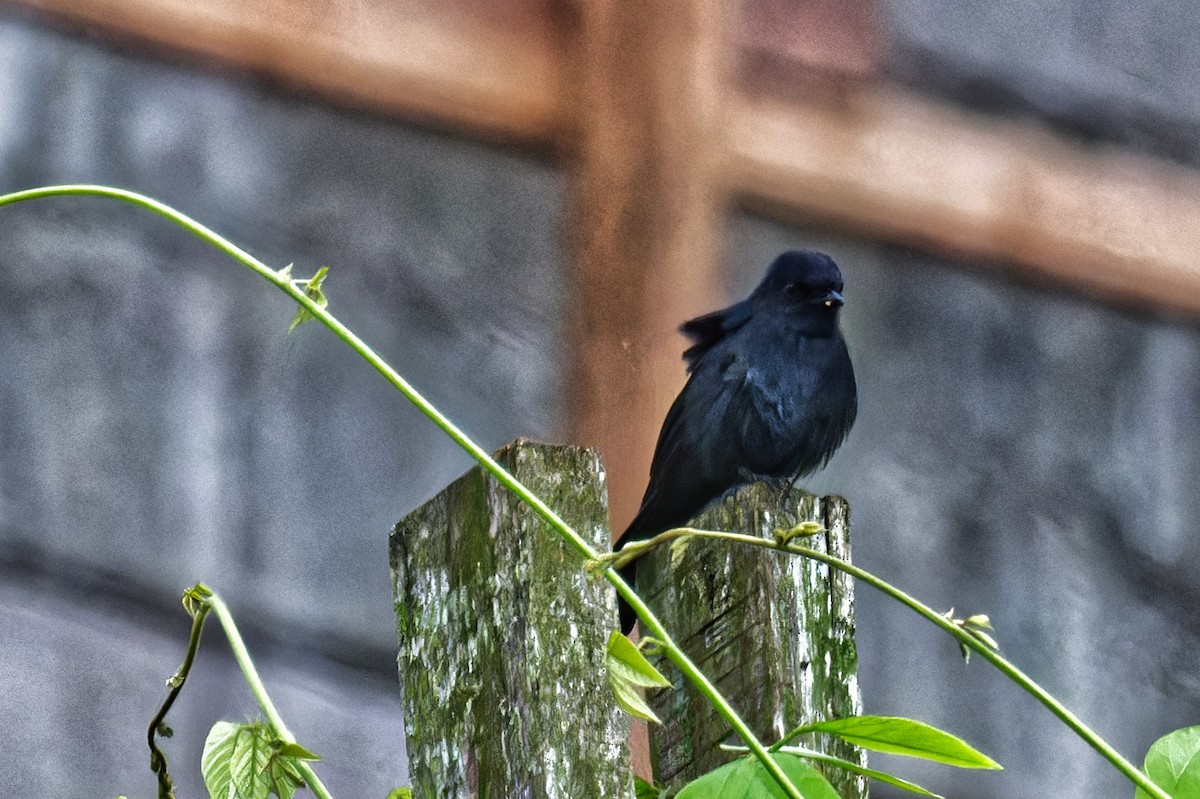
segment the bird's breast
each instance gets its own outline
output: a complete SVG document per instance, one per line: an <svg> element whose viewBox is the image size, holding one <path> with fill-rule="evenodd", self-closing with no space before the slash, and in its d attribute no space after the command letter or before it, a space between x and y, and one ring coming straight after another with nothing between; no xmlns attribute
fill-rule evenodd
<svg viewBox="0 0 1200 799"><path fill-rule="evenodd" d="M722 411L732 415L721 427L738 431L733 445L749 471L768 478L786 478L811 471L824 462L842 441L854 415L856 389L848 354L841 338L823 339L797 337L788 341L786 337L769 348L751 347L732 358L722 374L731 384L730 402Z"/></svg>

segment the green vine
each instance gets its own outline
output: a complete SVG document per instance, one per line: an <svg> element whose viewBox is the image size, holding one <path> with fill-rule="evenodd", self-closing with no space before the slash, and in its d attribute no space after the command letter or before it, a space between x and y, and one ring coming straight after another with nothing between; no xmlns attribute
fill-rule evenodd
<svg viewBox="0 0 1200 799"><path fill-rule="evenodd" d="M995 642L968 622L956 620L931 608L905 592L873 574L835 556L791 543L792 535L780 534L773 540L751 535L689 528L677 528L663 533L651 539L637 542L606 558L607 565L619 567L661 545L682 538L696 538L725 541L741 545L768 549L816 560L856 578L907 606L956 639L964 649L976 652L1043 705L1140 789L1155 799L1173 799L1168 794L1061 703L1015 665L996 651ZM798 733L793 731L771 747L771 751L779 750Z"/></svg>
<svg viewBox="0 0 1200 799"><path fill-rule="evenodd" d="M600 556L585 539L437 409L365 343L327 310L319 291L309 291L311 281L292 279L290 266L276 271L192 218L156 200L131 191L96 185L59 185L27 190L0 196L0 207L30 200L63 196L97 196L120 200L152 211L220 250L280 289L313 318L321 322L373 367L427 417L496 479L528 505L587 561L597 561ZM604 576L637 613L645 629L658 641L662 651L741 737L753 754L790 799L803 799L802 795L742 718L675 642L647 606L613 569L604 569Z"/></svg>
<svg viewBox="0 0 1200 799"><path fill-rule="evenodd" d="M526 503L588 562L598 563L602 573L639 616L643 628L672 663L705 696L790 799L803 799L801 793L739 715L674 641L656 617L613 567L664 541L683 536L718 538L751 546L766 547L816 560L847 573L901 602L955 638L966 649L973 650L1034 697L1151 798L1172 798L1021 670L997 652L976 625L948 618L870 573L830 555L793 544L786 535L773 541L746 535L687 529L670 531L614 555L600 556L588 542L430 403L356 335L328 312L320 284L326 273L324 268L311 279L293 279L290 266L276 271L185 214L139 193L103 186L65 184L0 195L0 206L56 196L97 196L120 200L154 212L218 249L280 289L301 307L293 326L309 318L319 320L380 373L393 386L498 481ZM211 592L193 611L193 626L186 659L173 679L170 693L150 726L148 736L161 795L171 796L166 760L156 742L156 736L170 734L163 720L178 694L195 655L205 614L211 610L219 619L255 697L281 742L296 743L267 695L224 603ZM318 797L328 799L327 792L305 762L304 777ZM787 737L771 747L778 750L787 742Z"/></svg>

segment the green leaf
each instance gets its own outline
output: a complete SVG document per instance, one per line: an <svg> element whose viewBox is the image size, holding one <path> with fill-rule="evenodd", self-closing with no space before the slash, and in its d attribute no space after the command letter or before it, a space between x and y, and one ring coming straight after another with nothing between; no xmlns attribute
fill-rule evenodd
<svg viewBox="0 0 1200 799"><path fill-rule="evenodd" d="M271 793L282 799L290 799L304 782L296 766L300 758L280 753L287 745L280 741L268 725L262 722L238 724L222 721L214 724L206 740L201 762L202 776L210 795L222 799L266 799Z"/></svg>
<svg viewBox="0 0 1200 799"><path fill-rule="evenodd" d="M241 735L239 726L227 721L218 721L211 729L205 743L201 761L202 774L206 787L212 797L250 796L245 791L239 790L238 785L244 785L247 777L247 762L244 757L245 747L238 748L238 742ZM252 766L248 771L253 772Z"/></svg>
<svg viewBox="0 0 1200 799"><path fill-rule="evenodd" d="M1175 799L1200 799L1200 725L1176 730L1160 738L1151 746L1146 755L1143 769L1150 779ZM1140 788L1136 790L1136 799L1149 799L1149 795Z"/></svg>
<svg viewBox="0 0 1200 799"><path fill-rule="evenodd" d="M693 537L688 535L683 535L672 540L669 546L670 562L672 566L677 566L684 557Z"/></svg>
<svg viewBox="0 0 1200 799"><path fill-rule="evenodd" d="M922 758L962 768L1001 769L999 764L955 736L921 722L897 717L869 716L857 716L805 725L795 732L823 732L833 734L851 743L876 751Z"/></svg>
<svg viewBox="0 0 1200 799"><path fill-rule="evenodd" d="M611 667L608 671L608 682L618 706L626 713L638 719L661 725L661 721L646 702L637 686L614 675Z"/></svg>
<svg viewBox="0 0 1200 799"><path fill-rule="evenodd" d="M321 285L329 270L329 266L321 266L313 277L306 281L298 281L299 285L303 287L305 293L317 306L324 308L328 306L328 299L323 290ZM311 312L303 307L299 307L288 329L289 333L302 324L315 318ZM284 269L290 274L290 265Z"/></svg>
<svg viewBox="0 0 1200 799"><path fill-rule="evenodd" d="M636 685L644 687L670 687L671 683L653 666L636 645L625 636L615 631L610 634L607 647L607 666L610 673L615 670L623 678Z"/></svg>
<svg viewBox="0 0 1200 799"><path fill-rule="evenodd" d="M182 598L182 602L188 614L194 618L199 611L213 594L212 590L202 583L198 583L183 592Z"/></svg>
<svg viewBox="0 0 1200 799"><path fill-rule="evenodd" d="M412 789L407 786L400 786L389 792L387 799L413 799Z"/></svg>
<svg viewBox="0 0 1200 799"><path fill-rule="evenodd" d="M754 756L746 756L718 768L692 781L679 792L676 799L786 799L787 795L761 763ZM805 799L838 799L837 793L823 775L794 755L780 752L772 752L771 756Z"/></svg>
<svg viewBox="0 0 1200 799"><path fill-rule="evenodd" d="M663 793L663 789L645 781L641 778L636 776L634 777L635 799L656 799Z"/></svg>
<svg viewBox="0 0 1200 799"><path fill-rule="evenodd" d="M608 683L619 706L627 713L637 718L658 724L662 724L640 693L639 687L669 687L670 683L645 657L642 653L628 638L614 631L607 642L606 667Z"/></svg>
<svg viewBox="0 0 1200 799"><path fill-rule="evenodd" d="M858 764L818 752L799 747L785 747L781 751L808 759L830 764L846 770L865 775L872 779L892 785L922 796L933 797L940 799L944 798L916 784L890 774L862 766Z"/></svg>
<svg viewBox="0 0 1200 799"><path fill-rule="evenodd" d="M277 751L279 755L305 761L320 761L322 757L301 745L293 742L294 743L284 743L279 746Z"/></svg>
<svg viewBox="0 0 1200 799"><path fill-rule="evenodd" d="M794 539L800 537L810 537L825 532L825 528L821 523L814 521L803 521L788 530L775 530L773 535L776 546L783 546L789 543Z"/></svg>

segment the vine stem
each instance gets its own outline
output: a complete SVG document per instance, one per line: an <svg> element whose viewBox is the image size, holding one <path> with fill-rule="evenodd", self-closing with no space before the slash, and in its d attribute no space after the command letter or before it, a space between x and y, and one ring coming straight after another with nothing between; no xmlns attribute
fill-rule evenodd
<svg viewBox="0 0 1200 799"><path fill-rule="evenodd" d="M1048 709L1076 734L1139 788L1156 799L1173 799L1167 793L1040 685L1010 661L950 620L914 597L864 569L829 554L787 542L783 543L751 535L677 527L638 544L640 549L649 549L661 543L683 537L714 539L785 552L816 560L850 575L902 603L948 633L960 643L976 652Z"/></svg>
<svg viewBox="0 0 1200 799"><path fill-rule="evenodd" d="M355 334L305 293L303 280L293 280L286 271L272 269L226 239L185 214L149 197L131 191L96 185L58 185L27 190L0 196L0 207L19 202L58 196L99 196L121 200L151 211L167 219L220 250L277 287L327 327L374 368L409 401L498 481L524 502L588 561L598 561L600 557L593 547L554 511L505 469L434 406ZM804 798L739 714L667 633L658 619L610 565L602 570L605 577L636 612L643 625L658 642L661 650L731 726L790 799Z"/></svg>
<svg viewBox="0 0 1200 799"><path fill-rule="evenodd" d="M235 659L255 699L280 741L286 744L295 744L296 740L278 712L268 694L228 608L217 594L213 593L203 601L208 606L219 621L226 636ZM295 764L312 793L320 799L332 799L327 789L307 761L297 760Z"/></svg>
<svg viewBox="0 0 1200 799"><path fill-rule="evenodd" d="M169 690L166 698L149 725L147 737L151 756L151 768L158 778L160 799L174 797L174 786L168 772L166 754L157 744L157 737L167 731L164 727L166 717L182 690L197 654L202 634L207 608L203 607L194 614L184 659L180 667L168 681Z"/></svg>

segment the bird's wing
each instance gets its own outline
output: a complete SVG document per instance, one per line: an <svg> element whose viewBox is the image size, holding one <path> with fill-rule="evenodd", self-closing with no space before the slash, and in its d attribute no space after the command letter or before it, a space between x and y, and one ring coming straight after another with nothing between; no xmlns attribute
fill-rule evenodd
<svg viewBox="0 0 1200 799"><path fill-rule="evenodd" d="M689 373L694 371L700 360L713 346L746 323L752 317L752 308L749 300L745 300L727 308L686 321L679 329L694 342L683 354Z"/></svg>
<svg viewBox="0 0 1200 799"><path fill-rule="evenodd" d="M661 428L651 466L648 487L639 511L620 541L644 538L685 523L707 504L728 489L736 478L736 471L731 465L729 442L714 434L731 401L744 389L739 381L700 379L694 374L672 405Z"/></svg>

